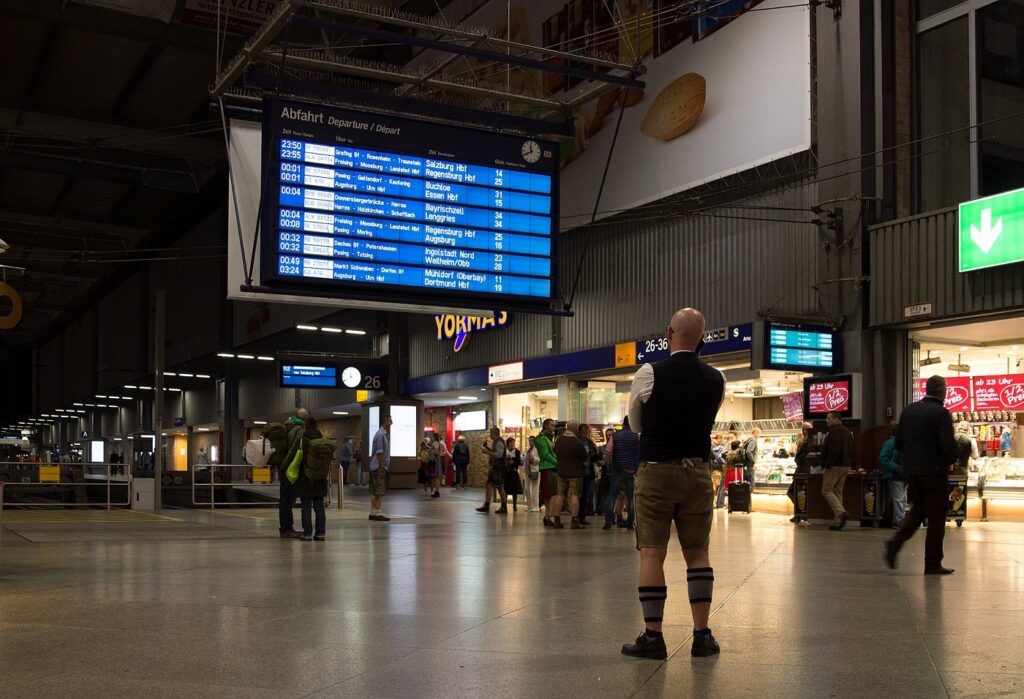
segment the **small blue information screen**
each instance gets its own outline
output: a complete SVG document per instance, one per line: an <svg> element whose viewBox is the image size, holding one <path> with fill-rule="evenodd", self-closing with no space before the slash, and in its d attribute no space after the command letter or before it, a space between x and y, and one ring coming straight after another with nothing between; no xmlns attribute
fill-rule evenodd
<svg viewBox="0 0 1024 699"><path fill-rule="evenodd" d="M554 298L558 220L558 147L549 141L282 100L266 100L264 108L264 186L261 225L261 260L264 283L339 295L359 291L426 302L421 293L443 300L469 299L498 304L503 298L542 305Z"/></svg>
<svg viewBox="0 0 1024 699"><path fill-rule="evenodd" d="M338 372L336 366L285 364L281 364L281 378L280 383L282 387L299 387L332 388L338 388Z"/></svg>
<svg viewBox="0 0 1024 699"><path fill-rule="evenodd" d="M785 369L832 370L838 368L838 332L830 326L768 321L765 325L765 369Z"/></svg>

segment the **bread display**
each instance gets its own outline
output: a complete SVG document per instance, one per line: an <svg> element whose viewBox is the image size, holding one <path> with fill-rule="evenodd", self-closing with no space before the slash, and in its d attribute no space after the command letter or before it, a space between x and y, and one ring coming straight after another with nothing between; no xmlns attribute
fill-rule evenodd
<svg viewBox="0 0 1024 699"><path fill-rule="evenodd" d="M706 80L698 73L687 73L677 78L664 88L651 104L641 124L641 132L648 137L663 141L669 141L689 131L696 123L704 107L706 96Z"/></svg>

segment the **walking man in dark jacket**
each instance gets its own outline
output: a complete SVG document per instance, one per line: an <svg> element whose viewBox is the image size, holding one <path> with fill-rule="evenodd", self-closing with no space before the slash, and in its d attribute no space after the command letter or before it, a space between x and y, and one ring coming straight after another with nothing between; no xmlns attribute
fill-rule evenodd
<svg viewBox="0 0 1024 699"><path fill-rule="evenodd" d="M843 529L848 521L847 513L843 505L843 492L845 481L853 464L853 436L851 431L842 424L841 415L832 411L825 417L829 429L822 446L822 466L824 470L822 492L823 496L833 511L834 515L833 525L828 528L837 531Z"/></svg>
<svg viewBox="0 0 1024 699"><path fill-rule="evenodd" d="M948 474L955 468L957 455L951 415L944 405L946 390L946 379L940 376L932 376L927 380L925 397L904 409L896 429L894 446L900 453L902 465L908 479L912 508L894 535L885 545L885 559L890 568L896 568L896 556L903 544L912 537L924 520L928 520L925 549L925 575L948 575L955 570L941 566L948 499Z"/></svg>
<svg viewBox="0 0 1024 699"><path fill-rule="evenodd" d="M604 530L610 530L613 524L615 504L621 486L625 485L628 513L628 520L619 526L632 529L635 521L634 504L634 477L639 467L640 441L639 436L631 430L628 416L623 419L622 429L615 433L612 448L612 462L610 466L610 486L605 507L605 519Z"/></svg>

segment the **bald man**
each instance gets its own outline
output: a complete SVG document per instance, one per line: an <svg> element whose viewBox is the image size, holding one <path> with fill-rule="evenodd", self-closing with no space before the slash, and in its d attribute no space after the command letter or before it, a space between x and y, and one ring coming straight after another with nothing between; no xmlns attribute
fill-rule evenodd
<svg viewBox="0 0 1024 699"><path fill-rule="evenodd" d="M712 427L724 396L724 374L700 361L705 324L703 315L697 309L685 308L674 313L667 331L671 355L661 363L643 365L635 374L629 401L629 421L640 434L640 466L635 478L636 537L640 558L638 591L646 627L634 643L622 645L622 654L636 657L662 659L668 657L662 631L663 614L667 595L664 566L673 521L687 566L688 593L693 621L692 657L716 655L720 649L708 626L714 576L708 553L712 517L713 489L710 460Z"/></svg>

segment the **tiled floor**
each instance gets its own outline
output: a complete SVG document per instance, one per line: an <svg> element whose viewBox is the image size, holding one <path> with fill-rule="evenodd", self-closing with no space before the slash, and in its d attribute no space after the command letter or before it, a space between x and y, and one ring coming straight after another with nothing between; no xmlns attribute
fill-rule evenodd
<svg viewBox="0 0 1024 699"><path fill-rule="evenodd" d="M666 662L625 659L618 649L642 628L635 580L637 557L628 531L547 531L536 514L480 515L473 511L480 493L451 493L433 501L410 491L386 498L393 523L367 523L365 489L350 489L345 512L329 511L328 541L319 544L278 539L273 512L242 510L223 514L167 509L164 519L6 512L0 520L0 696L479 697L875 697L1024 696L1024 524L970 522L947 530L945 562L958 572L943 579L922 576L922 538L905 547L896 573L885 569L880 558L884 531L854 528L839 533L789 524L784 516L716 514L711 546L716 582L712 627L724 650L718 658L691 659L684 567L678 555L670 556L666 635L671 655Z"/></svg>

